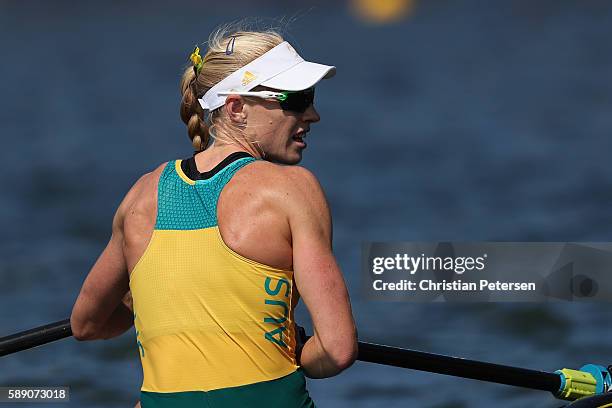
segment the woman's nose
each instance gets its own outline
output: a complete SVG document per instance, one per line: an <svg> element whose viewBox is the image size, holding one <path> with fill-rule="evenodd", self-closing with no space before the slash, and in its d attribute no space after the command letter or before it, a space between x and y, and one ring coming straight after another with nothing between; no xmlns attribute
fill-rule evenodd
<svg viewBox="0 0 612 408"><path fill-rule="evenodd" d="M320 117L313 104L311 104L305 111L303 115L303 120L307 122L311 122L312 123L320 121Z"/></svg>

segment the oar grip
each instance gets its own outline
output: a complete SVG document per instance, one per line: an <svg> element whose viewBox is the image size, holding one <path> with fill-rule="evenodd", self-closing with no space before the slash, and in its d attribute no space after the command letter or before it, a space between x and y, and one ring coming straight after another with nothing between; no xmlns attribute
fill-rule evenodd
<svg viewBox="0 0 612 408"><path fill-rule="evenodd" d="M587 396L593 395L596 393L597 381L591 373L564 368L564 369L554 372L560 375L561 379L561 385L557 395L558 398L571 401Z"/></svg>
<svg viewBox="0 0 612 408"><path fill-rule="evenodd" d="M559 398L567 400L575 400L582 397L605 393L612 385L611 372L601 365L591 364L587 364L580 368L580 370L563 369L555 372L560 375L561 381L560 388L556 395Z"/></svg>

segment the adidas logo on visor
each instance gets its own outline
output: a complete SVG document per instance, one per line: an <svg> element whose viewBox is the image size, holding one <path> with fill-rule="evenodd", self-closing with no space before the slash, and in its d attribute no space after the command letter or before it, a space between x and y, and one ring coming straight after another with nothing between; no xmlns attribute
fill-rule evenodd
<svg viewBox="0 0 612 408"><path fill-rule="evenodd" d="M242 85L245 86L257 78L256 75L255 75L248 71L246 71L242 79Z"/></svg>

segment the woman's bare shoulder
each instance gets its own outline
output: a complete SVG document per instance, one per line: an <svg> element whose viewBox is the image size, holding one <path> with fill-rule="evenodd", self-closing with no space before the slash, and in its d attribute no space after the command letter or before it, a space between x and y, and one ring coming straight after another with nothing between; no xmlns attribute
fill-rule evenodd
<svg viewBox="0 0 612 408"><path fill-rule="evenodd" d="M168 162L164 162L151 171L144 174L136 181L126 195L126 199L133 198L137 197L143 193L149 193L151 190L156 191L157 189L157 184L162 173Z"/></svg>
<svg viewBox="0 0 612 408"><path fill-rule="evenodd" d="M314 174L304 167L295 165L280 165L264 161L257 161L243 168L237 173L235 186L241 190L248 191L251 196L255 194L263 198L267 198L278 204L286 204L291 207L300 206L310 206L327 208L327 202L322 187Z"/></svg>
<svg viewBox="0 0 612 408"><path fill-rule="evenodd" d="M127 214L137 209L141 211L152 210L156 209L157 191L157 185L162 172L169 162L164 162L151 171L144 174L134 183L123 199L117 210L114 223L123 224L124 219Z"/></svg>
<svg viewBox="0 0 612 408"><path fill-rule="evenodd" d="M237 178L241 178L241 181L257 182L258 184L262 184L274 191L283 192L294 190L300 190L305 192L312 191L312 189L322 189L315 175L309 170L304 167L296 165L282 165L264 161L257 161L247 166L246 166L237 174Z"/></svg>

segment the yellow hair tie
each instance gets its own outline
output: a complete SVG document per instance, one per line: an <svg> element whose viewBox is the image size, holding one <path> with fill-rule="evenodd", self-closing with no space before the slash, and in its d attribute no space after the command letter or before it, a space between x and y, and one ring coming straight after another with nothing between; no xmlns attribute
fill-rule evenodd
<svg viewBox="0 0 612 408"><path fill-rule="evenodd" d="M200 50L198 46L196 46L194 50L190 56L190 60L192 61L194 70L196 76L199 75L203 65L203 61L201 56L200 55Z"/></svg>

